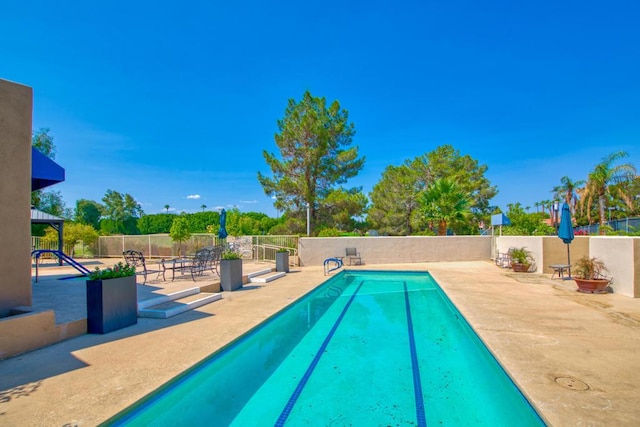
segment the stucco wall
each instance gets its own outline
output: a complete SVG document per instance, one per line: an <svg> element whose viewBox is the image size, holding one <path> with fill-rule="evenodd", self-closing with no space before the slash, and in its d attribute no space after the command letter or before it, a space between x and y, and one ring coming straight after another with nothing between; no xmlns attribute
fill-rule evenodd
<svg viewBox="0 0 640 427"><path fill-rule="evenodd" d="M608 270L608 275L612 276L614 280L611 286L616 293L632 297L640 297L640 279L638 272L640 266L637 251L640 240L639 238L610 236L599 236L590 238L589 252L591 257L596 257L604 262Z"/></svg>
<svg viewBox="0 0 640 427"><path fill-rule="evenodd" d="M30 205L31 183L31 143L32 121L32 89L28 87L0 79L0 179L2 183L0 187L0 228L3 250L0 259L0 317L7 316L12 308L19 306L31 306L32 296L30 274Z"/></svg>
<svg viewBox="0 0 640 427"><path fill-rule="evenodd" d="M567 245L559 238L555 236L543 237L543 257L544 263L542 271L543 273L552 274L553 270L548 266L554 264L567 264L568 262ZM584 256L589 254L589 237L583 236L576 236L569 247L569 255L571 265L575 265L575 261Z"/></svg>
<svg viewBox="0 0 640 427"><path fill-rule="evenodd" d="M490 258L491 240L490 236L448 236L444 237L430 236L386 237L350 237L328 238L300 238L299 243L300 266L322 265L325 259L336 256L344 256L346 247L355 247L360 254L364 264L397 263L408 263L438 261L488 260Z"/></svg>
<svg viewBox="0 0 640 427"><path fill-rule="evenodd" d="M545 263L543 253L543 238L539 236L502 236L497 239L497 246L499 253L506 253L510 247L520 248L524 247L531 252L531 255L535 263L535 270L530 270L540 273Z"/></svg>

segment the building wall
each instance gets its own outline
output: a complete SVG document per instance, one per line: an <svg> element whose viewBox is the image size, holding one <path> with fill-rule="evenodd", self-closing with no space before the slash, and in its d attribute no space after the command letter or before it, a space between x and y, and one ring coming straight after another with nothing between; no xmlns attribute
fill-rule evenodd
<svg viewBox="0 0 640 427"><path fill-rule="evenodd" d="M490 236L421 236L391 237L386 236L382 237L347 237L325 238L300 238L299 243L300 266L322 265L325 259L337 256L344 256L346 247L355 247L360 254L364 264L429 262L438 261L459 261L486 260L490 259L491 241Z"/></svg>
<svg viewBox="0 0 640 427"><path fill-rule="evenodd" d="M30 274L30 205L31 183L31 143L32 121L32 88L0 79L0 183L0 201L0 234L4 250L0 259L0 317L6 317L13 308L21 306L31 307L32 296Z"/></svg>

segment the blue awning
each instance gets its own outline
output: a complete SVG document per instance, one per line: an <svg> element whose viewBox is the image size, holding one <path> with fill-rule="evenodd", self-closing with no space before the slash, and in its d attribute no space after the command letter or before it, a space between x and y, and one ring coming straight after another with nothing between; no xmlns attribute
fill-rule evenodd
<svg viewBox="0 0 640 427"><path fill-rule="evenodd" d="M56 184L65 180L65 171L62 167L32 146L32 191L34 191Z"/></svg>

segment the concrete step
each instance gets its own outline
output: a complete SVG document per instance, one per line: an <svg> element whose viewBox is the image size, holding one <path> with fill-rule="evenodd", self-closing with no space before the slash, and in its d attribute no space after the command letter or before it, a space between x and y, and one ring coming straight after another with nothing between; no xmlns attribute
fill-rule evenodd
<svg viewBox="0 0 640 427"><path fill-rule="evenodd" d="M284 272L273 272L273 274L270 270L268 273L265 273L261 275L253 276L249 278L249 281L253 283L267 283L277 279L286 275L286 273Z"/></svg>
<svg viewBox="0 0 640 427"><path fill-rule="evenodd" d="M200 293L200 287L192 287L194 288L189 288L168 294L160 295L138 302L138 309L139 311L143 309L161 304L181 298Z"/></svg>
<svg viewBox="0 0 640 427"><path fill-rule="evenodd" d="M263 275L271 273L274 270L270 267L260 270L247 274L248 279L250 279L254 277Z"/></svg>
<svg viewBox="0 0 640 427"><path fill-rule="evenodd" d="M210 303L218 300L222 298L222 294L218 293L212 293L200 292L200 289L196 287L149 299L138 303L138 317L165 319Z"/></svg>

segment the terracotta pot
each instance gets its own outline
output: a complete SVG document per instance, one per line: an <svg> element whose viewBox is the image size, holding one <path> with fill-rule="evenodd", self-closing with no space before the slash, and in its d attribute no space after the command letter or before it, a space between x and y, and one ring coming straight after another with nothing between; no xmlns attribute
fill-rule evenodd
<svg viewBox="0 0 640 427"><path fill-rule="evenodd" d="M578 291L586 293L607 293L607 288L609 284L609 281L600 279L596 280L583 279L575 278L574 276L574 280L578 287Z"/></svg>
<svg viewBox="0 0 640 427"><path fill-rule="evenodd" d="M526 272L529 270L530 266L530 264L513 263L513 261L511 265L514 272Z"/></svg>

